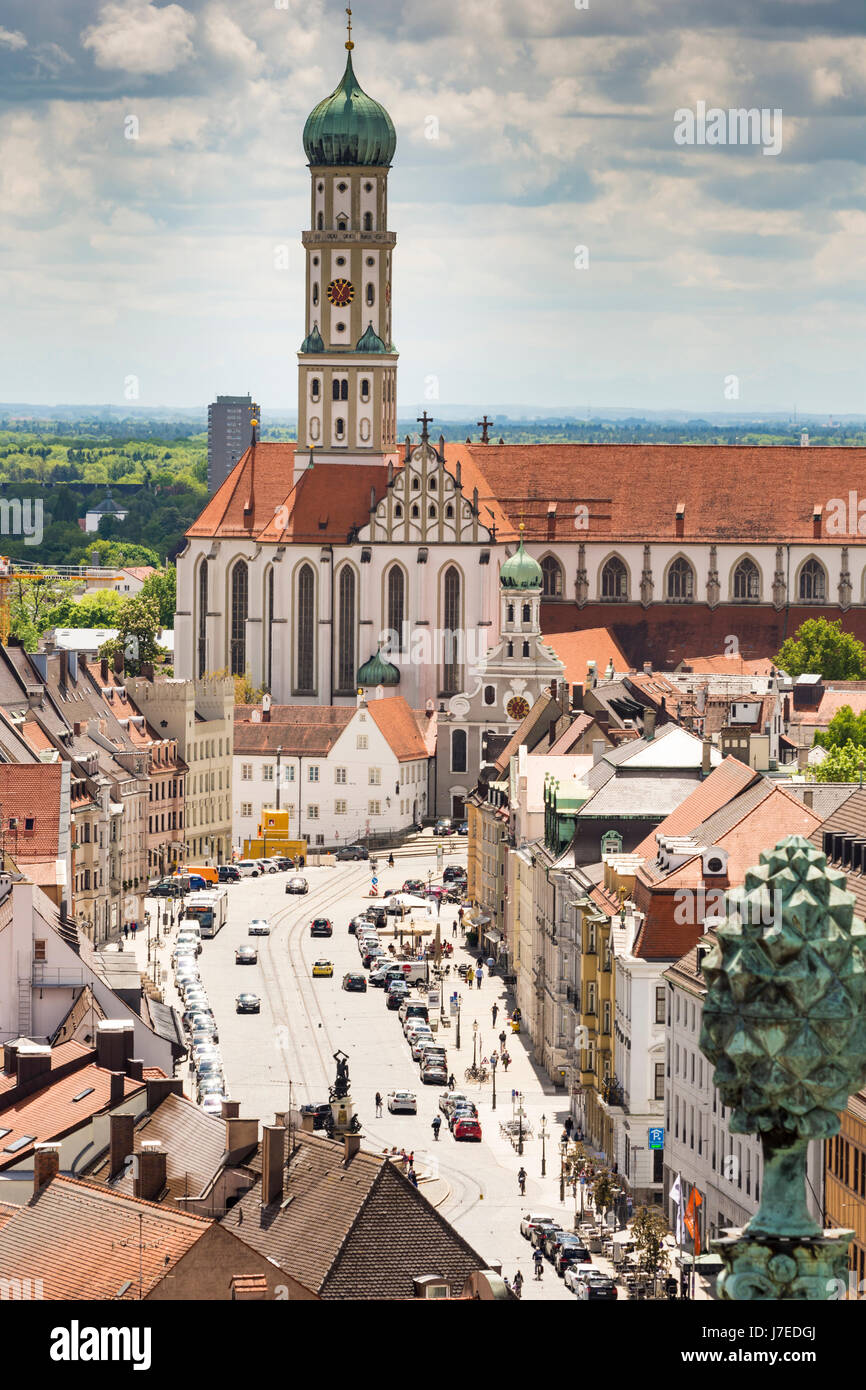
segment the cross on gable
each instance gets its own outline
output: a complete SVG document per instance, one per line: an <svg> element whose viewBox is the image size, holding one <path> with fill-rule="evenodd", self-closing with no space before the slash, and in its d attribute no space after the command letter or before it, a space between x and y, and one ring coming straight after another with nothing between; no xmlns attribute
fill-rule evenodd
<svg viewBox="0 0 866 1390"><path fill-rule="evenodd" d="M417 422L422 424L422 430L421 434L422 440L428 440L428 425L433 422L433 417L428 416L426 410L424 410L421 417L417 417Z"/></svg>
<svg viewBox="0 0 866 1390"><path fill-rule="evenodd" d="M485 444L489 443L489 428L494 422L491 418L489 420L485 412L482 420L477 422L478 427L482 429L482 435L481 442Z"/></svg>

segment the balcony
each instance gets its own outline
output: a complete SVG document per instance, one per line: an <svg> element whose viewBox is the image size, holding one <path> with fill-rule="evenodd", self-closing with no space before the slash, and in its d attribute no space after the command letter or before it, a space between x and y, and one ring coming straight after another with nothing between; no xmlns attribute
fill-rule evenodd
<svg viewBox="0 0 866 1390"><path fill-rule="evenodd" d="M84 973L82 969L73 967L66 968L49 966L41 962L33 962L31 983L34 988L71 988L84 986Z"/></svg>

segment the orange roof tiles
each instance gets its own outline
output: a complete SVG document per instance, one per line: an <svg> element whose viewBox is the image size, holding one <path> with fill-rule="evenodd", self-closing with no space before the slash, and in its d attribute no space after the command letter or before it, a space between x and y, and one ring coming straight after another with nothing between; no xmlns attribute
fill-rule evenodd
<svg viewBox="0 0 866 1390"><path fill-rule="evenodd" d="M598 675L602 676L611 660L617 673L630 670L630 663L611 631L604 627L591 627L577 630L545 634L543 640L562 662L565 668L565 679L570 683L582 683L586 681L588 661L595 661Z"/></svg>
<svg viewBox="0 0 866 1390"><path fill-rule="evenodd" d="M732 654L724 652L702 656L687 655L683 658L679 669L697 674L754 675L768 676L775 668L771 659L767 657L747 658L740 653Z"/></svg>
<svg viewBox="0 0 866 1390"><path fill-rule="evenodd" d="M52 1048L51 1053L51 1070L46 1075L46 1080L52 1073L56 1073L67 1067L84 1066L86 1059L94 1056L94 1049L72 1040ZM17 1078L15 1072L9 1073L0 1069L0 1106L2 1106L4 1094L14 1090L17 1086ZM3 1051L0 1047L0 1061L3 1061Z"/></svg>
<svg viewBox="0 0 866 1390"><path fill-rule="evenodd" d="M9 1133L0 1138L0 1170L15 1165L31 1152L35 1143L52 1140L78 1128L110 1105L112 1072L92 1064L74 1071L69 1075L52 1081L47 1073L48 1084L39 1090L33 1091L0 1110L0 1129L9 1129ZM124 1077L123 1094L125 1099L144 1088L144 1082ZM10 1154L9 1147L26 1135L34 1141ZM91 1091L78 1102L73 1098L85 1091Z"/></svg>
<svg viewBox="0 0 866 1390"><path fill-rule="evenodd" d="M750 784L761 780L761 775L731 756L727 756L693 792L672 812L635 848L634 853L645 858L654 859L658 850L656 835L680 836L688 834L705 821L716 811L729 802Z"/></svg>
<svg viewBox="0 0 866 1390"><path fill-rule="evenodd" d="M43 1297L52 1300L136 1300L147 1295L166 1277L177 1263L214 1225L209 1219L114 1192L109 1189L58 1175L13 1216L0 1231L0 1276L41 1278Z"/></svg>
<svg viewBox="0 0 866 1390"><path fill-rule="evenodd" d="M403 697L396 696L369 700L367 707L369 714L387 741L392 751L399 761L423 759L428 756L428 750L417 725L416 715Z"/></svg>
<svg viewBox="0 0 866 1390"><path fill-rule="evenodd" d="M7 824L11 812L18 816L18 831L7 838L6 847L19 864L31 860L44 860L57 857L60 831L60 801L63 767L60 761L53 763L21 764L0 764L0 805L3 809L3 818ZM26 819L32 817L34 824L31 830L26 829Z"/></svg>
<svg viewBox="0 0 866 1390"><path fill-rule="evenodd" d="M252 722L250 716L254 706L235 706L233 751L235 755L275 752L281 745L285 756L314 755L326 756L356 713L355 706L271 706L271 721Z"/></svg>

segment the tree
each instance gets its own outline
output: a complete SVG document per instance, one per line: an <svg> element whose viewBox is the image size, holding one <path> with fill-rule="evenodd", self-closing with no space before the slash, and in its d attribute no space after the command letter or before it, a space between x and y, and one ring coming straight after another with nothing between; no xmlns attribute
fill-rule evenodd
<svg viewBox="0 0 866 1390"><path fill-rule="evenodd" d="M793 677L806 673L820 674L826 679L849 680L866 678L866 647L851 634L843 631L841 620L829 621L823 618L804 621L793 637L786 640L774 659L776 665Z"/></svg>
<svg viewBox="0 0 866 1390"><path fill-rule="evenodd" d="M659 1272L667 1269L669 1257L664 1238L668 1233L668 1224L662 1208L655 1206L645 1206L637 1209L631 1228L632 1237L643 1264L647 1271L654 1276Z"/></svg>
<svg viewBox="0 0 866 1390"><path fill-rule="evenodd" d="M9 590L10 632L24 644L26 650L37 650L39 637L50 627L59 625L54 618L54 611L65 602L75 586L73 581L63 580L48 574L45 578L16 578L11 580Z"/></svg>
<svg viewBox="0 0 866 1390"><path fill-rule="evenodd" d="M829 749L843 746L851 741L860 747L866 746L866 710L855 716L851 706L846 705L841 707L833 718L826 732L819 731L815 734L813 746L821 746Z"/></svg>
<svg viewBox="0 0 866 1390"><path fill-rule="evenodd" d="M47 620L42 628L43 632L47 627L92 628L117 628L120 611L125 600L119 593L112 589L86 594L77 600L68 593L47 615Z"/></svg>
<svg viewBox="0 0 866 1390"><path fill-rule="evenodd" d="M611 1205L616 1190L612 1175L608 1170L604 1169L596 1175L592 1185L592 1191L593 1203L597 1212L603 1216Z"/></svg>
<svg viewBox="0 0 866 1390"><path fill-rule="evenodd" d="M861 744L849 739L846 743L829 748L823 761L809 768L806 773L810 779L819 782L853 782L862 781L863 774L866 769L866 748Z"/></svg>
<svg viewBox="0 0 866 1390"><path fill-rule="evenodd" d="M156 574L149 576L145 581L141 591L141 597L154 597L157 601L162 625L167 628L174 628L176 605L176 570L174 566L168 566L165 570Z"/></svg>
<svg viewBox="0 0 866 1390"><path fill-rule="evenodd" d="M122 599L114 625L118 628L117 636L100 646L99 655L113 660L118 653L123 656L125 668L132 675L140 674L143 663L158 661L164 654L157 641L161 628L158 603L154 597L147 598L139 596Z"/></svg>

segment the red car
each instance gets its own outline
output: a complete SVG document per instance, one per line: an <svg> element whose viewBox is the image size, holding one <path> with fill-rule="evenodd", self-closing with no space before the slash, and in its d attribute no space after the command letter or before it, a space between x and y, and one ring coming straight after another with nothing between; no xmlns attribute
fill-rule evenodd
<svg viewBox="0 0 866 1390"><path fill-rule="evenodd" d="M476 1142L480 1142L482 1138L482 1133L480 1124L477 1119L471 1118L463 1118L458 1120L453 1129L454 1136L456 1140L467 1140Z"/></svg>
<svg viewBox="0 0 866 1390"><path fill-rule="evenodd" d="M332 923L327 919L314 919L311 924L310 931L311 937L331 937L333 933Z"/></svg>

